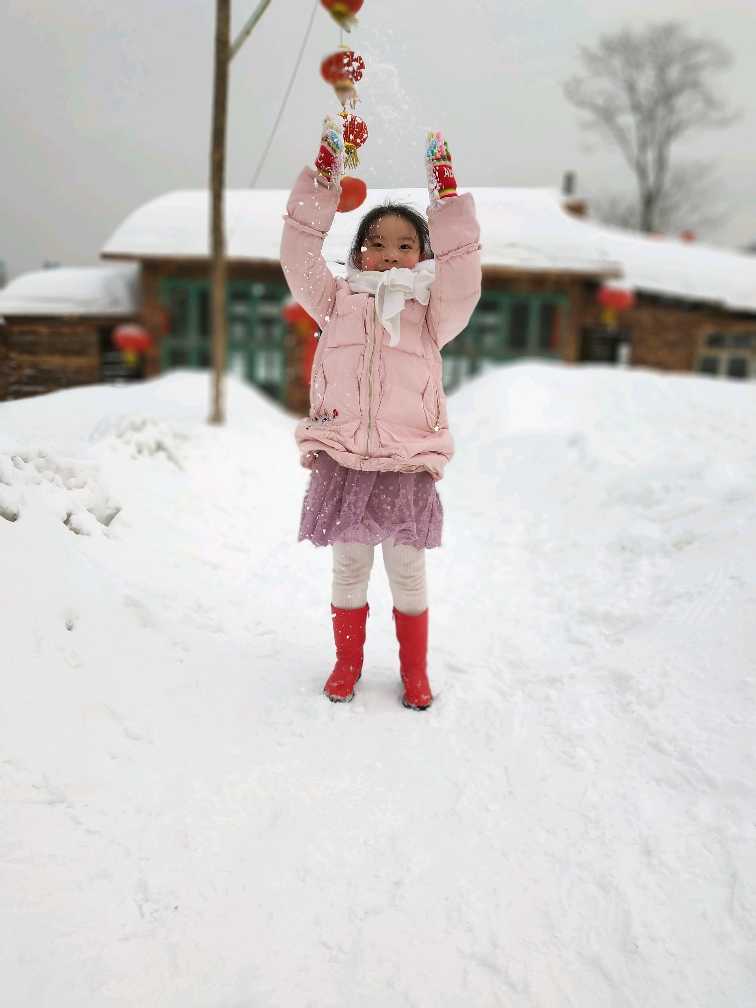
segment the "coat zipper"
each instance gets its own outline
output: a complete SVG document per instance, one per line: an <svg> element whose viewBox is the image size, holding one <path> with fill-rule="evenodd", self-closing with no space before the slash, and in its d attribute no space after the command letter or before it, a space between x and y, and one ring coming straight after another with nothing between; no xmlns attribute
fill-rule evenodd
<svg viewBox="0 0 756 1008"><path fill-rule="evenodd" d="M372 422L371 414L372 408L373 372L373 361L375 349L375 327L371 324L373 331L373 342L369 360L368 383L368 422L365 455L365 460L369 459L369 444ZM367 304L370 304L369 297Z"/></svg>

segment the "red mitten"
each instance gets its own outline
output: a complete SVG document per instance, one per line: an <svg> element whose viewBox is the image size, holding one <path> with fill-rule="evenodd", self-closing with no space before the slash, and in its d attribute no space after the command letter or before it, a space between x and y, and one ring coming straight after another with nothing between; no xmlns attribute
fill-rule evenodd
<svg viewBox="0 0 756 1008"><path fill-rule="evenodd" d="M324 119L323 132L321 138L321 144L315 164L316 169L326 182L334 182L339 183L344 170L344 143L341 126L338 122L329 116Z"/></svg>
<svg viewBox="0 0 756 1008"><path fill-rule="evenodd" d="M428 186L431 199L436 201L457 195L457 186L448 145L441 132L428 132L426 139L427 143L425 155Z"/></svg>

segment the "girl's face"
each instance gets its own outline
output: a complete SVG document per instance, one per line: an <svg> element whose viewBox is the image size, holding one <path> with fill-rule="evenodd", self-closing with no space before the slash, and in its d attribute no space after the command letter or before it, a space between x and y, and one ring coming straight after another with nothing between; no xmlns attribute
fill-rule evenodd
<svg viewBox="0 0 756 1008"><path fill-rule="evenodd" d="M361 249L361 268L366 271L371 270L384 271L393 267L402 268L412 268L420 261L421 251L420 241L413 225L403 217L393 214L381 217L374 222Z"/></svg>

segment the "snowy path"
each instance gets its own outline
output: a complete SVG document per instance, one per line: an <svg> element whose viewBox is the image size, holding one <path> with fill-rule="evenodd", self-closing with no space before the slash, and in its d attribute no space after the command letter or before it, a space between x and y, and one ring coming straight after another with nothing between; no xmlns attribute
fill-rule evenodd
<svg viewBox="0 0 756 1008"><path fill-rule="evenodd" d="M330 705L319 693L331 662L328 552L292 542L307 474L295 465L290 420L232 379L227 429L205 426L206 378L183 372L131 389L82 389L0 407L0 540L5 589L0 619L4 696L0 721L0 962L4 1006L212 1008L494 1008L751 1007L756 1001L756 576L756 398L751 387L649 373L525 364L488 374L449 400L458 452L441 487L446 519L444 549L430 552L432 710L420 715L400 707L389 593L378 550L373 575L365 673L352 705Z"/></svg>

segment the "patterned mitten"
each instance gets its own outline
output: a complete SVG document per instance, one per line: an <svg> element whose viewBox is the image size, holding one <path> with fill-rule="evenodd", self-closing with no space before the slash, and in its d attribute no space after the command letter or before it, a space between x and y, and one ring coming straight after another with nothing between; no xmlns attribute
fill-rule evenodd
<svg viewBox="0 0 756 1008"><path fill-rule="evenodd" d="M320 147L315 164L316 169L326 182L332 182L339 183L344 171L344 143L341 124L328 115L324 120Z"/></svg>
<svg viewBox="0 0 756 1008"><path fill-rule="evenodd" d="M428 132L426 138L427 143L425 155L428 186L431 199L436 201L457 195L457 186L448 145L441 132Z"/></svg>

